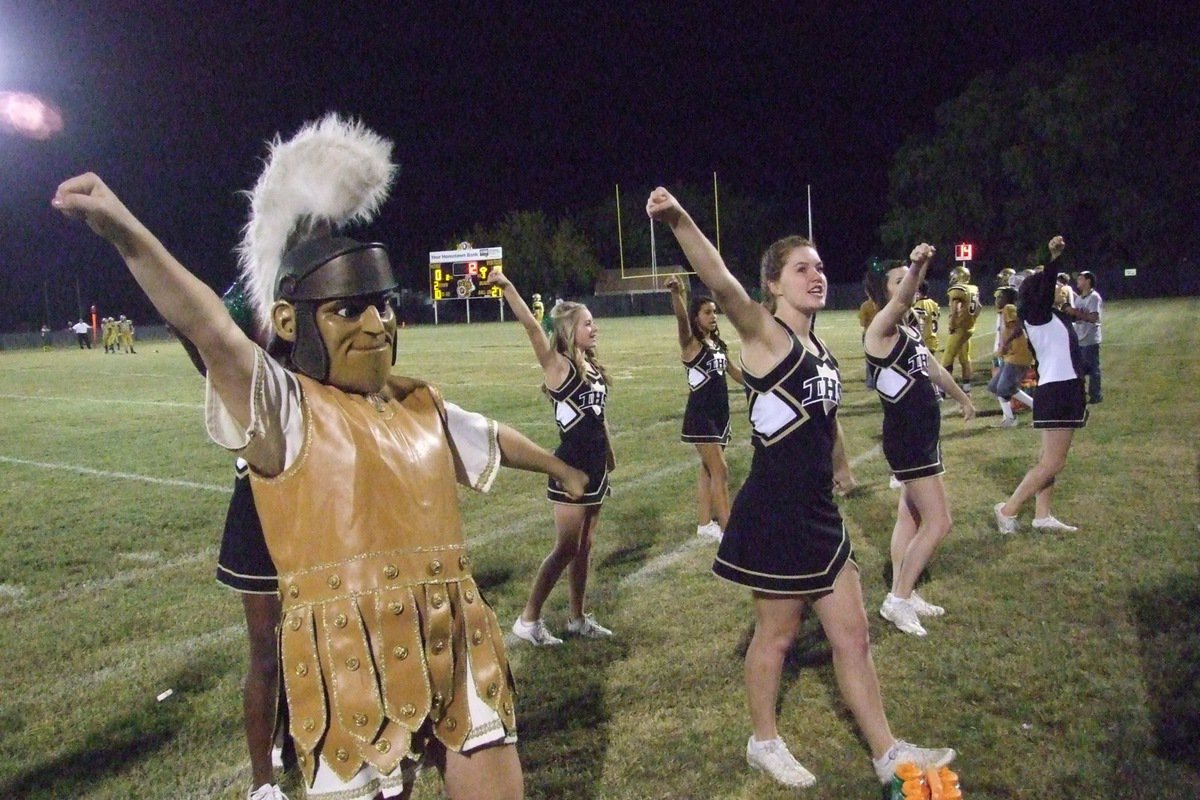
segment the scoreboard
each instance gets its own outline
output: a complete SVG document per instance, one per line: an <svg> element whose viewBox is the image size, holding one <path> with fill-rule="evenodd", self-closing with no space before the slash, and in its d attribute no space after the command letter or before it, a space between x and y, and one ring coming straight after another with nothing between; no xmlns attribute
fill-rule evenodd
<svg viewBox="0 0 1200 800"><path fill-rule="evenodd" d="M457 299L469 300L475 298L501 298L502 292L501 286L488 286L485 282L490 271L502 269L502 247L489 247L430 252L430 296L435 301Z"/></svg>

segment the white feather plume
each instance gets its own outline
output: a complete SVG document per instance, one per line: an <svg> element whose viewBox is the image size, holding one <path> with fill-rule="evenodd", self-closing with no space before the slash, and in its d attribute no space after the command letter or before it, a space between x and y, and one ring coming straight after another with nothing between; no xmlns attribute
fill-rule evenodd
<svg viewBox="0 0 1200 800"><path fill-rule="evenodd" d="M305 124L294 137L284 142L278 135L270 142L265 167L254 188L248 192L252 208L238 248L239 265L245 286L260 325L270 329L270 313L282 258L290 242L294 247L316 228L327 226L335 231L347 225L370 223L387 196L397 168L391 161L392 142L371 131L362 122L331 113L316 121Z"/></svg>

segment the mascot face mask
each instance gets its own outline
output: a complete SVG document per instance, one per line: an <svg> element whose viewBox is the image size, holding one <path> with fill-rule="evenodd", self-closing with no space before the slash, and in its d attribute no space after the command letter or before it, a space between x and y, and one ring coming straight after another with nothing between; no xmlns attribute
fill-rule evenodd
<svg viewBox="0 0 1200 800"><path fill-rule="evenodd" d="M395 359L396 343L396 317L390 293L363 297L329 301L317 306L316 323L329 357L329 370L325 382L346 391L369 394L378 392L383 388Z"/></svg>
<svg viewBox="0 0 1200 800"><path fill-rule="evenodd" d="M384 246L374 243L361 243L346 237L320 237L305 242L287 252L282 259L276 297L291 306L294 312L291 361L297 370L315 379L349 391L366 393L379 391L396 357L396 320L390 297L397 284Z"/></svg>

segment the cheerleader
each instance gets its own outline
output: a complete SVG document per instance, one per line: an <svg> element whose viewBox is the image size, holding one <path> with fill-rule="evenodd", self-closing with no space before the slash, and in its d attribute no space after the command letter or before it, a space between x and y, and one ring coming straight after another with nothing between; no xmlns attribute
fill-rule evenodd
<svg viewBox="0 0 1200 800"><path fill-rule="evenodd" d="M1037 364L1038 380L1033 409L1033 427L1042 431L1042 443L1038 461L1028 472L1010 497L994 506L994 514L1000 534L1012 534L1018 529L1017 513L1031 496L1035 499L1035 514L1032 525L1035 530L1072 532L1078 529L1055 518L1050 511L1056 478L1063 469L1075 430L1086 426L1088 412L1081 373L1081 354L1076 333L1069 318L1056 308L1056 286L1055 263L1065 249L1064 237L1056 236L1048 243L1052 261L1044 270L1034 273L1021 282L1018 292L1018 310Z"/></svg>
<svg viewBox="0 0 1200 800"><path fill-rule="evenodd" d="M923 749L895 739L889 727L871 654L860 582L851 544L833 497L834 486L848 490L854 483L836 416L842 393L837 361L812 329L814 315L825 306L827 285L822 261L811 241L794 235L769 246L760 265L764 304L753 301L679 202L661 186L650 193L647 214L669 225L691 265L712 292L741 336L743 379L748 392L754 456L750 472L733 505L728 527L712 569L717 576L752 590L756 629L746 653L745 677L752 732L747 744L747 762L786 786L811 786L817 779L797 761L777 733L776 710L784 658L798 632L804 611L813 608L831 645L838 686L870 749L877 777L887 786L899 764L910 760L922 766L947 764L956 756L953 749Z"/></svg>
<svg viewBox="0 0 1200 800"><path fill-rule="evenodd" d="M615 465L605 418L608 376L596 356L597 326L587 307L576 302L558 302L550 312L552 332L549 338L511 281L501 271L491 271L486 283L502 287L504 297L525 330L544 373L544 391L550 398L561 440L555 453L562 461L587 473L588 491L581 497L571 497L556 480L548 480L547 497L554 505L556 545L539 567L526 606L511 628L516 636L537 646L558 645L564 641L549 630L542 618L542 607L564 570L568 570L570 616L566 628L567 633L586 638L610 637L613 632L600 624L584 609L591 549L602 504L610 492L608 474Z"/></svg>
<svg viewBox="0 0 1200 800"><path fill-rule="evenodd" d="M695 445L700 459L697 487L698 509L697 535L720 541L729 517L728 467L723 453L730 437L730 415L726 374L741 385L741 370L727 359L728 347L719 334L716 303L710 298L700 295L693 297L689 307L685 308L682 282L672 277L665 284L671 293L672 306L677 323L681 356L689 387L681 440Z"/></svg>
<svg viewBox="0 0 1200 800"><path fill-rule="evenodd" d="M866 359L883 406L883 451L895 478L903 484L891 540L892 586L880 609L880 614L903 632L922 637L927 634L918 616L941 616L945 609L927 602L915 592L915 583L936 549L949 533L951 522L942 475L944 471L940 451L940 408L935 384L959 403L965 419L971 420L976 412L968 396L936 361L923 342L920 332L909 325L910 307L935 250L924 243L911 252L912 265L869 270L864 279L867 292L881 308L864 336Z"/></svg>

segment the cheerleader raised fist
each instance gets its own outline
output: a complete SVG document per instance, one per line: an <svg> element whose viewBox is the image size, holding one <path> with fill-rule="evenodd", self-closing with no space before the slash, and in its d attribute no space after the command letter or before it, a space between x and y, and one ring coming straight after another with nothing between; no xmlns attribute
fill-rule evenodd
<svg viewBox="0 0 1200 800"><path fill-rule="evenodd" d="M914 248L910 254L910 262L917 265L932 259L936 252L936 248L927 243L921 243Z"/></svg>

